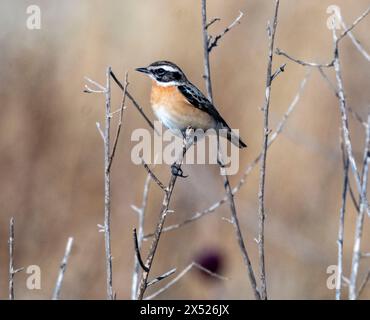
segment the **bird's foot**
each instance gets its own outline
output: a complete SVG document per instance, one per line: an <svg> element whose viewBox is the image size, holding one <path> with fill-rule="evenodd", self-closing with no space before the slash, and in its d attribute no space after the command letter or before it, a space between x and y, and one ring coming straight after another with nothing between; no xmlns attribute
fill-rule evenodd
<svg viewBox="0 0 370 320"><path fill-rule="evenodd" d="M187 174L186 177L183 173L183 171L180 166L181 165L179 165L175 163L171 165L171 171L172 175L183 178L187 178L188 176Z"/></svg>

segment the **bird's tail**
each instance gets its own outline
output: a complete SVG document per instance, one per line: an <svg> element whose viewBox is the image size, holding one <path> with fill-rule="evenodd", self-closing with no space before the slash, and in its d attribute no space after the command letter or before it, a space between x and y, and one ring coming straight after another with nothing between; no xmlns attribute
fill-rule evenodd
<svg viewBox="0 0 370 320"><path fill-rule="evenodd" d="M220 131L220 135L226 138L233 144L241 149L247 147L247 145L242 141L240 137L233 132L229 127L225 128L225 127L222 129L228 129L226 130L222 130ZM225 133L226 131L226 135Z"/></svg>

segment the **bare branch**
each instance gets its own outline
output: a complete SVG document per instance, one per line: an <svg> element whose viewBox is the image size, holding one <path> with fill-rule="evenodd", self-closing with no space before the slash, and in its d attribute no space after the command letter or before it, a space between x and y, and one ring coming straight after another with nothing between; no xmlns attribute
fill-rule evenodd
<svg viewBox="0 0 370 320"><path fill-rule="evenodd" d="M106 71L106 83L105 106L105 117L104 140L104 188L105 192L104 201L104 230L105 242L106 264L106 275L107 295L107 299L110 300L114 299L113 290L112 258L111 249L111 231L110 227L111 219L111 200L110 187L111 189L110 180L110 170L108 170L109 165L110 161L110 138L111 106L111 83L110 79L111 67L108 67Z"/></svg>
<svg viewBox="0 0 370 320"><path fill-rule="evenodd" d="M370 270L368 270L366 275L363 281L360 286L357 296L359 298L363 292L370 279Z"/></svg>
<svg viewBox="0 0 370 320"><path fill-rule="evenodd" d="M138 248L140 249L142 244L144 233L144 225L145 213L147 206L149 191L150 183L152 179L150 174L148 174L145 181L144 186L141 207L139 208L134 207L136 206L132 206L135 211L137 212L138 216ZM138 283L140 272L140 264L138 260L136 254L135 256L134 269L132 277L131 298L134 301L137 297Z"/></svg>
<svg viewBox="0 0 370 320"><path fill-rule="evenodd" d="M203 44L203 48L204 70L204 77L206 85L207 93L209 100L212 101L213 97L212 89L211 76L210 70L209 49L209 38L207 30L207 21L206 0L202 0L201 6L202 22Z"/></svg>
<svg viewBox="0 0 370 320"><path fill-rule="evenodd" d="M363 56L366 60L370 62L370 55L364 48L358 39L356 39L356 38L351 31L348 31L347 33L349 38L350 38L356 48ZM340 16L342 25L345 30L348 29L342 17L341 18Z"/></svg>
<svg viewBox="0 0 370 320"><path fill-rule="evenodd" d="M166 291L174 285L180 280L193 268L197 268L218 279L222 280L226 280L228 279L224 277L212 272L198 264L194 262L190 264L180 272L178 276L177 276L163 287L151 295L145 298L145 300L151 300Z"/></svg>
<svg viewBox="0 0 370 320"><path fill-rule="evenodd" d="M264 235L264 224L266 215L265 212L265 187L266 165L268 145L270 131L269 126L269 110L271 95L271 87L273 78L272 69L275 37L278 21L278 13L280 1L276 0L275 2L275 6L273 23L269 31L269 50L267 67L267 71L265 95L265 100L263 109L264 115L263 141L260 171L260 180L258 197L259 201L259 208L258 212L259 216L259 233L258 240L260 287L259 292L261 300L267 300L267 288L266 281L265 260Z"/></svg>
<svg viewBox="0 0 370 320"><path fill-rule="evenodd" d="M360 210L357 216L356 221L356 225L353 251L351 272L349 290L349 299L354 300L358 298L358 293L356 287L357 283L357 279L359 267L361 256L361 244L363 228L365 212L365 209L367 213L368 206L366 199L367 190L368 174L370 158L370 114L368 117L368 123L366 133L366 138L364 150L363 161L363 169L361 181L360 204Z"/></svg>
<svg viewBox="0 0 370 320"><path fill-rule="evenodd" d="M155 183L165 192L169 191L168 190L168 189L159 179L149 167L145 162L144 159L141 159L144 167Z"/></svg>
<svg viewBox="0 0 370 320"><path fill-rule="evenodd" d="M96 126L98 131L102 138L103 142L105 141L104 133L103 132L101 128L101 126L99 122L96 122Z"/></svg>
<svg viewBox="0 0 370 320"><path fill-rule="evenodd" d="M116 134L114 141L112 150L111 154L109 158L109 163L107 169L109 172L111 167L116 150L121 130L123 119L123 114L126 97L127 90L128 84L128 75L126 72L125 79L125 83L123 92L122 97L121 106L119 111L120 111L119 123L118 124Z"/></svg>
<svg viewBox="0 0 370 320"><path fill-rule="evenodd" d="M232 29L237 25L240 24L240 21L244 15L243 12L240 12L238 17L227 27L223 30L223 32L216 36L213 40L213 41L208 44L208 52L211 52L213 48L217 46L219 41L220 40L221 40L223 36L224 36ZM205 29L207 30L208 26L207 24Z"/></svg>
<svg viewBox="0 0 370 320"><path fill-rule="evenodd" d="M155 128L153 123L152 122L145 113L143 109L137 102L131 94L126 90L126 95L130 100L150 127L158 134L157 130ZM124 92L125 90L125 86L121 83L113 72L111 69L110 74L112 77L112 78L116 83L120 89Z"/></svg>
<svg viewBox="0 0 370 320"><path fill-rule="evenodd" d="M84 92L87 93L104 93L106 92L106 88L97 82L85 76L84 79L99 89L93 89L91 88L87 85L85 85L85 89Z"/></svg>
<svg viewBox="0 0 370 320"><path fill-rule="evenodd" d="M145 264L147 271L145 269L143 272L140 283L138 293L138 299L141 300L143 299L145 292L148 286L148 278L159 242L167 215L169 207L170 202L177 178L177 175L172 175L169 182L168 187L163 199L162 204L159 220L156 227L154 236ZM179 161L178 168L180 169L183 160L188 147L189 135L188 137L188 130L184 139L184 145L182 155Z"/></svg>
<svg viewBox="0 0 370 320"><path fill-rule="evenodd" d="M148 282L148 287L157 283L160 281L165 279L170 276L176 272L176 268L174 268L161 275Z"/></svg>
<svg viewBox="0 0 370 320"><path fill-rule="evenodd" d="M60 293L64 277L64 274L66 270L68 261L71 251L73 242L73 238L69 236L65 250L65 253L61 262L58 276L53 294L52 299L57 301L60 297Z"/></svg>
<svg viewBox="0 0 370 320"><path fill-rule="evenodd" d="M271 77L271 81L272 81L281 73L285 71L286 63L284 64L282 64L274 73Z"/></svg>
<svg viewBox="0 0 370 320"><path fill-rule="evenodd" d="M276 48L275 52L277 55L281 55L284 56L290 60L294 62L303 66L311 67L324 68L329 68L333 67L334 63L334 61L328 62L330 63L322 64L314 62L308 62L298 59L295 58L286 53L280 49L278 48Z"/></svg>
<svg viewBox="0 0 370 320"><path fill-rule="evenodd" d="M148 272L149 270L145 265L142 260L139 247L137 236L136 228L134 228L133 231L133 235L135 248L136 256L140 265L144 271Z"/></svg>
<svg viewBox="0 0 370 320"><path fill-rule="evenodd" d="M349 33L367 16L370 12L370 7L368 7L364 12L364 13L357 18L352 24L351 26L344 31L342 33L336 40L336 45Z"/></svg>
<svg viewBox="0 0 370 320"><path fill-rule="evenodd" d="M349 163L348 159L345 155L345 151L342 138L341 140L341 148L343 156L344 178L343 184L342 199L342 203L340 211L339 221L338 236L337 244L338 246L338 260L337 264L338 268L338 278L339 283L337 284L336 291L336 300L340 300L341 298L342 281L343 269L343 253L344 231L345 216L346 206L346 201L347 197L348 185L349 177L348 179Z"/></svg>
<svg viewBox="0 0 370 320"><path fill-rule="evenodd" d="M217 17L214 18L207 24L205 28L206 28L207 31L208 29L208 28L216 22L221 21L221 19Z"/></svg>

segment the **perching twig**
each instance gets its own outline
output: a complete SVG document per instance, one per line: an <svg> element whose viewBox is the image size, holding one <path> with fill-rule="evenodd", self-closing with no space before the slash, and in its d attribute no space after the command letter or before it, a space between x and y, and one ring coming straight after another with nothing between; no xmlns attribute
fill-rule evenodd
<svg viewBox="0 0 370 320"><path fill-rule="evenodd" d="M170 288L186 275L192 268L197 268L205 272L211 276L221 280L226 280L228 279L224 277L212 272L198 264L198 263L193 262L190 264L185 268L172 280L163 287L151 295L145 298L145 300L151 300Z"/></svg>
<svg viewBox="0 0 370 320"><path fill-rule="evenodd" d="M162 203L162 206L158 222L155 231L151 246L146 260L145 265L148 269L143 271L139 287L137 298L142 301L145 292L148 286L148 278L157 249L162 232L163 228L167 215L169 207L170 202L177 178L177 175L172 175L169 182L167 190L165 193ZM187 129L186 133L186 137L184 139L184 145L182 155L183 156L179 159L178 168L180 168L186 152L188 148L188 142L190 137Z"/></svg>
<svg viewBox="0 0 370 320"><path fill-rule="evenodd" d="M264 115L263 142L260 171L260 180L258 197L259 201L259 208L258 212L259 216L259 231L258 240L260 287L259 292L262 300L267 300L266 272L265 267L264 229L264 224L266 215L265 212L265 187L266 165L269 135L270 134L269 123L269 110L271 94L271 87L273 79L272 70L275 37L278 21L279 0L275 0L275 8L273 22L272 26L269 27L269 48L266 83L265 96L265 100L263 109Z"/></svg>
<svg viewBox="0 0 370 320"><path fill-rule="evenodd" d="M58 276L53 294L52 299L57 301L60 297L60 293L64 276L71 251L73 242L73 238L69 236L66 247L64 255L60 265L60 268Z"/></svg>

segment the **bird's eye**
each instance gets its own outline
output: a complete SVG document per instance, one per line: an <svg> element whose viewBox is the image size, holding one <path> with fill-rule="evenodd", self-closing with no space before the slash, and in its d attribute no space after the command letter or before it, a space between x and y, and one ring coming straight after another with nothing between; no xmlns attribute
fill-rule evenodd
<svg viewBox="0 0 370 320"><path fill-rule="evenodd" d="M156 73L161 76L162 75L164 75L165 71L163 68L160 68L156 70Z"/></svg>

